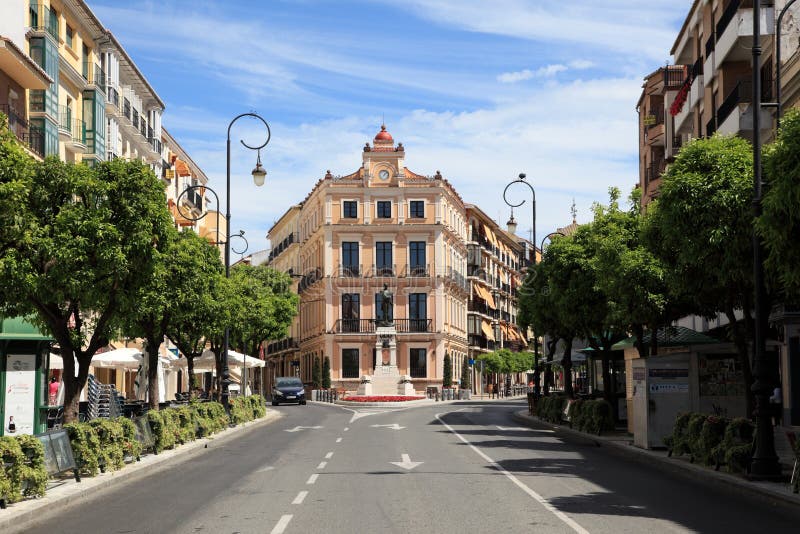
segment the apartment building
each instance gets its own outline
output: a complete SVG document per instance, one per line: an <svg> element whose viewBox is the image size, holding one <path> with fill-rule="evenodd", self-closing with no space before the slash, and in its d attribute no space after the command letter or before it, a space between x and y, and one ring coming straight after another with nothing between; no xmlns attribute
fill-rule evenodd
<svg viewBox="0 0 800 534"><path fill-rule="evenodd" d="M161 174L166 190L168 206L177 227L182 228L190 228L200 235L208 238L210 242L217 243L224 240L225 232L224 217L219 223L221 239L216 236L217 223L216 219L211 212L200 218L206 212L205 205L205 186L208 182L208 178L202 170L166 129L162 129L163 150L165 159L163 163L164 168Z"/></svg>
<svg viewBox="0 0 800 534"><path fill-rule="evenodd" d="M694 0L670 52L674 65L659 69L646 77L638 107L640 138L640 185L643 191L642 203L646 204L656 195L661 176L682 145L693 139L710 136L716 132L751 139L753 122L751 50L753 37L753 0ZM785 2L779 0L772 5L762 5L760 26L762 53L761 81L763 102L774 101L774 44L776 12ZM762 108L761 112L762 140L768 142L773 136L773 114L769 108Z"/></svg>
<svg viewBox="0 0 800 534"><path fill-rule="evenodd" d="M471 360L481 355L504 347L517 352L527 348L527 336L516 327L517 311L517 289L521 287L523 278L520 270L525 266L523 245L517 236L504 230L477 206L467 203L466 212L469 235L467 245L468 254L467 271L470 289L467 317L469 354Z"/></svg>
<svg viewBox="0 0 800 534"><path fill-rule="evenodd" d="M411 375L415 390L424 392L427 385L441 385L444 355L451 355L456 378L467 349L467 226L464 203L451 184L437 172L433 177L414 173L405 166L405 150L383 126L371 144L364 146L361 167L349 175L335 176L329 172L316 185L300 205L292 207L270 231L269 237L274 250L269 265L296 273L300 298L299 325L287 346L285 340L267 345L269 359L279 372L297 374L308 381L313 358L330 357L333 384L351 391L359 388L360 376L373 375L377 365L391 365L401 375Z"/></svg>

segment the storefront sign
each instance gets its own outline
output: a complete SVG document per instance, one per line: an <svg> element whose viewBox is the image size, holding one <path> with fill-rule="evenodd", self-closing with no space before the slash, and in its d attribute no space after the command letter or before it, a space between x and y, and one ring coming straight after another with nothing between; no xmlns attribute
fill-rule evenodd
<svg viewBox="0 0 800 534"><path fill-rule="evenodd" d="M649 371L649 377L654 378L669 379L684 378L688 378L688 368L650 368Z"/></svg>
<svg viewBox="0 0 800 534"><path fill-rule="evenodd" d="M689 385L686 383L651 383L649 386L649 390L652 395L653 393L660 394L671 394L673 393L684 394L688 393L689 389Z"/></svg>
<svg viewBox="0 0 800 534"><path fill-rule="evenodd" d="M35 398L36 360L36 355L32 354L8 355L6 363L6 384L3 427L5 435L19 435L23 434L32 435L34 431Z"/></svg>

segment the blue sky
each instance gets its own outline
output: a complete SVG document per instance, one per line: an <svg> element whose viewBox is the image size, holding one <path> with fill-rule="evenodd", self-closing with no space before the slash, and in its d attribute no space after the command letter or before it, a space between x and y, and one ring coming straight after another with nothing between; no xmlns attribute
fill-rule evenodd
<svg viewBox="0 0 800 534"><path fill-rule="evenodd" d="M228 122L241 112L256 111L270 123L273 138L261 156L268 173L266 186L256 189L248 173L255 164L255 153L233 144L232 230L245 229L252 252L267 247L266 231L289 206L302 200L326 170L345 175L360 167L362 146L376 135L383 117L392 136L406 147L406 165L416 173L432 175L439 169L464 198L504 224L510 213L501 196L505 185L523 171L536 189L538 237L571 222L570 207L574 197L580 222L589 221L591 203L606 200L610 185L629 191L638 180L637 104L643 76L668 62L671 45L690 7L691 0L383 0L126 0L87 0L102 22L115 34L167 105L163 124L210 177L212 188L225 197L225 139ZM264 136L256 123L242 120L234 128L233 139L259 145ZM523 236L531 228L529 202L516 214ZM508 192L520 199L530 195L525 188Z"/></svg>

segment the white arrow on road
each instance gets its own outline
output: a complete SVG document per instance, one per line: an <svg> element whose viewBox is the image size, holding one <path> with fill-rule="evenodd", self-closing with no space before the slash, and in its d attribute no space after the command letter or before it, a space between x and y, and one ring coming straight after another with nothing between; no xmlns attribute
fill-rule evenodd
<svg viewBox="0 0 800 534"><path fill-rule="evenodd" d="M387 428L394 430L398 430L407 428L396 423L392 423L394 424L381 424L371 425L371 427L376 428L384 427Z"/></svg>
<svg viewBox="0 0 800 534"><path fill-rule="evenodd" d="M526 427L506 427L498 425L495 425L499 431L523 431L530 430L530 428Z"/></svg>
<svg viewBox="0 0 800 534"><path fill-rule="evenodd" d="M405 469L410 470L420 465L425 462L411 462L409 454L401 453L402 462L389 462L392 464Z"/></svg>
<svg viewBox="0 0 800 534"><path fill-rule="evenodd" d="M324 428L321 426L297 426L292 429L285 429L286 432L297 432L304 429L319 429Z"/></svg>

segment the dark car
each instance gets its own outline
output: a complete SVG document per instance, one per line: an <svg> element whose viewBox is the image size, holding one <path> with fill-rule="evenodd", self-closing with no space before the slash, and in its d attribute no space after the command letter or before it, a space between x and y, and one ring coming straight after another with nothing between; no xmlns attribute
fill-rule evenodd
<svg viewBox="0 0 800 534"><path fill-rule="evenodd" d="M302 382L299 378L293 377L277 377L272 392L272 406L287 402L296 402L302 405L306 404L305 390Z"/></svg>

